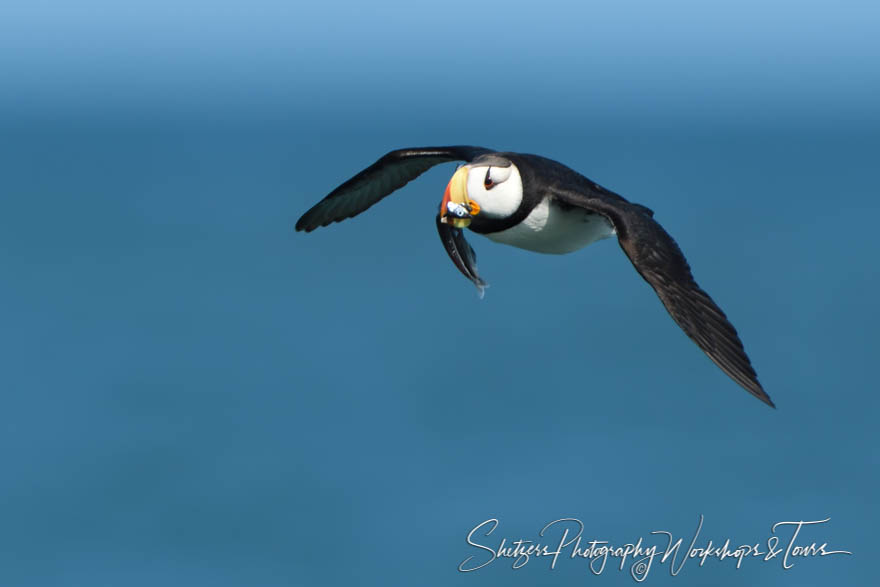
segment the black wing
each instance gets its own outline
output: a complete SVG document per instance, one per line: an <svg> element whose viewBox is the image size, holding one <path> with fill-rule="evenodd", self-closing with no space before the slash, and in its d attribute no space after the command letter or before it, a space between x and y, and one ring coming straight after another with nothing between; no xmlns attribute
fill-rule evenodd
<svg viewBox="0 0 880 587"><path fill-rule="evenodd" d="M570 204L599 212L609 219L615 228L620 245L638 272L653 288L673 319L682 329L708 356L721 369L745 389L772 407L776 407L760 384L736 331L723 312L704 290L700 288L693 278L689 265L674 239L652 218L653 213L645 207L631 203L595 184L591 184L587 193L575 193L566 190L555 193L556 197Z"/></svg>
<svg viewBox="0 0 880 587"><path fill-rule="evenodd" d="M483 297L485 289L489 285L478 275L476 263L476 255L473 249L466 241L463 230L441 221L439 213L435 220L439 236L450 258L461 273L475 285L481 298Z"/></svg>
<svg viewBox="0 0 880 587"><path fill-rule="evenodd" d="M304 214L296 223L296 230L309 232L317 228L355 216L437 164L454 161L470 161L482 154L492 152L485 148L470 146L449 146L444 147L409 148L392 151L338 187Z"/></svg>

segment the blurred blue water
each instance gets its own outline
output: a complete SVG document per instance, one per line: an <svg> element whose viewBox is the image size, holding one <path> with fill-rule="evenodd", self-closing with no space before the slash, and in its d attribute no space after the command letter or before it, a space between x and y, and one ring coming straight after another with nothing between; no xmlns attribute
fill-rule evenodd
<svg viewBox="0 0 880 587"><path fill-rule="evenodd" d="M789 585L869 582L879 483L876 450L876 271L878 47L869 40L872 5L730 4L711 9L683 1L667 12L636 2L573 9L560 3L464 5L416 9L403 4L310 8L263 1L248 9L222 4L157 5L130 12L94 1L103 18L55 5L51 18L27 8L8 8L0 48L8 82L0 90L0 247L4 408L0 421L0 585L308 584L566 584L587 580L628 585L632 579L614 569L591 578L584 563L568 561L552 571L540 560L514 572L506 561L467 575L455 569L473 551L463 541L469 529L492 516L500 519L499 536L532 538L550 520L573 515L587 522L587 535L625 543L660 528L688 537L703 513L707 539L766 540L772 522L832 518L808 538L857 553L802 561L786 572L775 562L690 564L674 579L665 565L651 572L651 583ZM537 255L471 237L490 288L482 301L448 261L433 228L434 210L453 167L438 167L362 217L307 235L293 233L293 222L316 200L386 151L396 147L460 142L554 157L654 211L688 256L698 280L732 318L778 411L769 410L730 381L681 334L612 240L562 258ZM452 325L441 317L452 303L471 318Z"/></svg>

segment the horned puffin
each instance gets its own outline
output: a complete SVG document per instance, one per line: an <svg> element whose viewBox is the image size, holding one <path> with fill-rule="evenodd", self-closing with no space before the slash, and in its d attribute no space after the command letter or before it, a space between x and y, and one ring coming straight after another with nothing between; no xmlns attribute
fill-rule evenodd
<svg viewBox="0 0 880 587"><path fill-rule="evenodd" d="M332 191L303 215L296 224L296 231L310 231L357 215L439 163L462 161L446 188L435 223L447 253L461 273L476 285L481 294L486 284L477 273L475 253L463 236L465 227L494 241L541 253L563 254L578 250L594 242L616 235L620 246L642 278L652 287L675 322L720 369L751 394L772 407L776 407L761 385L737 333L721 309L695 281L685 257L675 241L653 217L653 210L629 201L558 162L538 155L496 151L474 146L406 148L392 151Z"/></svg>

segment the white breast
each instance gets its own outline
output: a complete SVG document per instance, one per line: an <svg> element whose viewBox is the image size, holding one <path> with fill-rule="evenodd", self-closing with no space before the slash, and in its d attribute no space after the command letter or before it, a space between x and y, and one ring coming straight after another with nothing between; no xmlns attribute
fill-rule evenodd
<svg viewBox="0 0 880 587"><path fill-rule="evenodd" d="M578 208L561 208L555 203L546 199L536 206L523 222L511 228L499 232L485 234L488 238L494 241L537 252L552 254L564 254L580 249L598 240L610 237L615 233L611 224L604 216Z"/></svg>

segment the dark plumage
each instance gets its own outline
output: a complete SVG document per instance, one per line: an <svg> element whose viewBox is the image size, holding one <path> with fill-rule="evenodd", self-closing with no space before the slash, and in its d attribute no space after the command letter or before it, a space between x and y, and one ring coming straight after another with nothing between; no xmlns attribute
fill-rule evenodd
<svg viewBox="0 0 880 587"><path fill-rule="evenodd" d="M489 149L467 146L402 149L392 151L338 187L302 216L296 224L296 230L310 232L317 228L355 216L406 184L437 164L455 161L468 161L484 153L489 153Z"/></svg>
<svg viewBox="0 0 880 587"><path fill-rule="evenodd" d="M392 151L339 187L313 207L297 222L296 229L308 231L358 214L435 165L451 161L467 161L474 167L515 166L521 177L521 200L513 213L503 216L475 215L469 227L476 232L493 236L520 225L540 203L548 203L563 212L576 209L604 216L616 234L619 244L641 276L650 284L673 319L713 362L745 389L770 406L775 406L759 382L736 331L723 312L695 281L685 257L674 240L653 217L653 212L644 206L630 202L558 162L536 155L496 152L481 147L456 146L407 149ZM464 239L462 230L442 223L438 215L437 226L444 246L458 269L479 287L486 285L476 273L475 254Z"/></svg>

